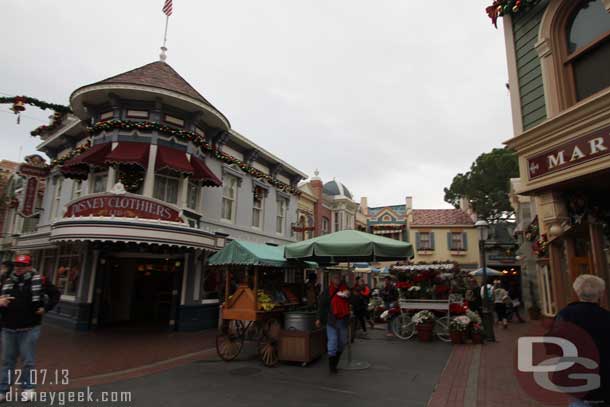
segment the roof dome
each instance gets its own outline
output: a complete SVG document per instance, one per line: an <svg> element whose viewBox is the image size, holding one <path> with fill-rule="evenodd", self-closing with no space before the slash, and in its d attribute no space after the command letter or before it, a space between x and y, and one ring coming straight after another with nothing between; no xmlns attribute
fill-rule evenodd
<svg viewBox="0 0 610 407"><path fill-rule="evenodd" d="M328 182L324 184L323 189L323 193L330 196L344 196L350 199L353 199L351 192L341 183L335 180Z"/></svg>

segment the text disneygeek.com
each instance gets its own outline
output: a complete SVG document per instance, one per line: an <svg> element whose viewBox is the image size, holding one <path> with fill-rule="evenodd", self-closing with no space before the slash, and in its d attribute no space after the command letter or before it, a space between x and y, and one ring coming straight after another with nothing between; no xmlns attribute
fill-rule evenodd
<svg viewBox="0 0 610 407"><path fill-rule="evenodd" d="M132 396L131 392L106 391L94 392L88 386L85 390L71 391L36 391L33 395L29 393L28 399L33 402L37 402L46 403L51 406L68 406L73 403L132 403ZM22 393L10 392L6 394L6 402L21 402Z"/></svg>

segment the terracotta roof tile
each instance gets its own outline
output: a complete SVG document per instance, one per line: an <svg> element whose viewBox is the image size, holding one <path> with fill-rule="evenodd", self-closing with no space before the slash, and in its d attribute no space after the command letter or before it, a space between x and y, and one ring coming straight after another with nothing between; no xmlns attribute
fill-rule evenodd
<svg viewBox="0 0 610 407"><path fill-rule="evenodd" d="M467 213L459 209L427 209L423 210L413 210L413 220L412 225L430 226L435 225L474 225L473 221Z"/></svg>
<svg viewBox="0 0 610 407"><path fill-rule="evenodd" d="M105 83L110 84L132 84L148 86L164 89L180 93L198 100L211 106L212 105L168 64L162 61L156 61L106 79L96 83L97 84Z"/></svg>

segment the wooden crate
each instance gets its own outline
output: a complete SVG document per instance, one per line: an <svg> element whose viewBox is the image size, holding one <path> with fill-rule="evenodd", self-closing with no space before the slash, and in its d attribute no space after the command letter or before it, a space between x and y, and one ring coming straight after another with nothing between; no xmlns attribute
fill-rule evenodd
<svg viewBox="0 0 610 407"><path fill-rule="evenodd" d="M282 330L279 339L279 358L281 361L294 362L299 362L307 364L318 358L324 353L325 347L323 331L319 329L311 331Z"/></svg>

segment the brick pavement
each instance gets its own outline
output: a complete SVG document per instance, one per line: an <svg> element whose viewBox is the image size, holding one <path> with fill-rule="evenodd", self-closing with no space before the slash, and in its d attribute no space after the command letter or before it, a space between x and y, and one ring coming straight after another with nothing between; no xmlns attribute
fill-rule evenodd
<svg viewBox="0 0 610 407"><path fill-rule="evenodd" d="M510 324L509 329L505 330L496 325L496 336L499 342L482 345L459 345L455 346L433 394L428 403L428 407L489 407L554 406L567 404L543 404L535 400L522 389L515 374L514 366L515 362L516 344L519 337L527 335L542 334L544 329L539 321L534 321L523 324Z"/></svg>

